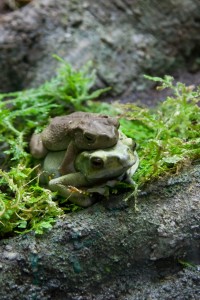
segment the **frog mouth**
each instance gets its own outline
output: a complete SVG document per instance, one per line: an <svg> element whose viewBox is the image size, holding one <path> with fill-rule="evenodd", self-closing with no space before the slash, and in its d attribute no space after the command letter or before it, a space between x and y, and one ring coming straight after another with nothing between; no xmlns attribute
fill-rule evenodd
<svg viewBox="0 0 200 300"><path fill-rule="evenodd" d="M106 181L108 179L113 179L118 177L122 175L123 174L135 164L133 163L125 166L119 166L118 168L114 168L109 170L105 169L102 169L97 172L90 172L92 173L85 174L86 178L91 181L93 180L97 180Z"/></svg>

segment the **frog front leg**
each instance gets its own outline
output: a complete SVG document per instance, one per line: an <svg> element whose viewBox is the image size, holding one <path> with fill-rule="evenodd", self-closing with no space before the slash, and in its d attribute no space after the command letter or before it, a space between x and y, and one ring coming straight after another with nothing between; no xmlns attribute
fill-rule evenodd
<svg viewBox="0 0 200 300"><path fill-rule="evenodd" d="M49 188L53 191L64 197L69 198L70 201L82 207L88 207L92 205L95 201L86 193L82 193L78 191L79 190L75 188L82 187L86 187L90 185L92 183L89 183L81 173L77 172L78 173L73 173L69 174L53 179L49 181Z"/></svg>
<svg viewBox="0 0 200 300"><path fill-rule="evenodd" d="M74 144L74 142L70 142L65 153L63 160L59 168L59 171L61 175L69 174L75 172L74 163L76 157L78 153L79 152L77 148Z"/></svg>

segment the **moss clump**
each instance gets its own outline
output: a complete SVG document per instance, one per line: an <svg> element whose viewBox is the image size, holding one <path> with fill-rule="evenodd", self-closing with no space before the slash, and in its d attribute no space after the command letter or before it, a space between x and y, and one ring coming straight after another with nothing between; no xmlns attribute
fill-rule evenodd
<svg viewBox="0 0 200 300"><path fill-rule="evenodd" d="M199 158L200 154L200 110L197 104L200 93L199 89L195 90L191 87L186 87L183 83L172 84L173 78L167 76L163 79L159 78L149 78L161 82L161 88L171 88L175 96L169 97L154 110L139 107L132 104L122 105L105 103L92 101L107 89L90 92L95 82L95 74L88 65L77 72L68 64L61 60L62 66L56 77L37 88L24 91L0 95L0 148L1 152L0 163L0 236L10 235L14 232L26 232L33 229L37 233L42 233L44 229L50 228L55 221L56 217L62 216L66 211L73 211L78 208L72 204L67 205L63 199L55 196L52 192L39 186L37 171L33 160L28 151L28 142L33 131L40 131L47 122L49 117L69 113L75 110L110 113L121 116L121 130L127 135L135 139L138 144L138 151L141 163L138 171L134 176L137 187L141 188L145 183L171 172L176 172L183 164Z"/></svg>
<svg viewBox="0 0 200 300"><path fill-rule="evenodd" d="M62 65L56 77L37 88L14 93L0 94L0 197L0 236L3 236L14 231L23 232L33 229L37 233L42 233L45 228L50 228L56 217L61 216L67 210L73 211L78 208L74 205L69 205L65 208L61 209L56 201L53 193L39 186L37 173L35 169L33 160L28 151L28 142L33 131L40 131L47 123L50 116L60 115L69 113L75 110L81 110L87 100L95 98L108 89L101 89L94 91L90 91L95 81L95 72L91 70L91 64L84 66L81 70L77 71L64 61L57 57L61 61Z"/></svg>
<svg viewBox="0 0 200 300"><path fill-rule="evenodd" d="M193 85L188 87L184 84L179 82L173 85L173 78L165 75L164 79L146 76L148 79L156 81L161 84L158 89L170 88L173 95L168 97L165 101L161 103L154 109L142 108L129 104L123 106L126 118L121 120L122 129L124 133L133 138L138 142L138 153L140 157L140 166L134 177L136 184L140 187L148 182L171 173L178 172L183 165L190 163L194 160L200 158L200 108L198 105L200 98L200 89L195 90Z"/></svg>

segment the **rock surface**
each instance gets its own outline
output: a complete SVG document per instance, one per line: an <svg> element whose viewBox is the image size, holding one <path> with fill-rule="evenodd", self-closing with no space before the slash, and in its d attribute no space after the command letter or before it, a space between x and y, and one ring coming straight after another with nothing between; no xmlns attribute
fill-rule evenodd
<svg viewBox="0 0 200 300"><path fill-rule="evenodd" d="M147 83L143 78L143 74L163 75L178 66L187 65L192 72L199 70L200 20L200 2L196 0L176 0L164 2L158 0L124 1L119 0L101 1L95 2L91 0L78 1L54 0L32 0L32 2L20 9L0 15L0 79L2 91L17 90L31 86L36 86L53 75L58 62L52 58L52 54L57 54L65 59L75 66L83 65L87 60L92 60L96 69L100 85L112 86L112 95L122 94L127 95L134 91L143 90Z"/></svg>
<svg viewBox="0 0 200 300"><path fill-rule="evenodd" d="M200 271L195 268L191 272L186 270L173 279L173 274L180 270L179 260L196 264L200 263L200 203L199 199L200 173L199 165L191 167L188 171L151 185L142 192L136 204L132 198L125 202L126 195L116 196L108 201L98 203L87 209L75 214L67 215L64 220L59 220L52 230L46 234L41 236L29 234L0 241L0 299L6 299L9 293L9 299L38 299L42 300L51 299L100 299L148 299L148 295L152 295L152 299L167 299L167 289L171 293L172 299L183 299L174 297L174 293L185 292L185 299L196 299L199 292ZM172 282L178 282L177 290L171 290ZM188 276L189 283L184 288L184 283ZM156 294L165 296L156 298Z"/></svg>

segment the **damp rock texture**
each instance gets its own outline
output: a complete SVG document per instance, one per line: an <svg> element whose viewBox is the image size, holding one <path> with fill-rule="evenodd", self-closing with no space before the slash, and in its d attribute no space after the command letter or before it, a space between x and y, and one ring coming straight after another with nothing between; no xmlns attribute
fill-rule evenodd
<svg viewBox="0 0 200 300"><path fill-rule="evenodd" d="M54 75L58 62L52 58L52 54L57 54L75 66L79 67L91 59L97 72L99 86L112 86L112 95L128 95L132 92L144 89L146 83L142 74L161 75L167 74L178 66L185 66L192 72L199 70L200 24L200 0L175 0L165 1L153 0L127 1L118 0L102 1L85 0L81 1L75 0L33 0L27 2L28 4L17 9L4 9L1 3L0 8L0 73L1 91L12 91L38 85ZM7 3L18 2L13 0L2 0Z"/></svg>
<svg viewBox="0 0 200 300"><path fill-rule="evenodd" d="M199 164L190 167L182 173L150 185L142 191L136 203L130 194L116 196L111 199L97 203L89 208L74 214L70 214L58 221L52 230L43 235L37 236L32 233L0 241L0 299L19 299L38 299L42 300L51 299L62 300L119 299L123 300L150 299L199 299L200 270L197 268L200 261L200 172ZM188 264L188 269L181 269Z"/></svg>

